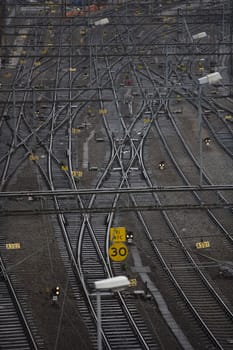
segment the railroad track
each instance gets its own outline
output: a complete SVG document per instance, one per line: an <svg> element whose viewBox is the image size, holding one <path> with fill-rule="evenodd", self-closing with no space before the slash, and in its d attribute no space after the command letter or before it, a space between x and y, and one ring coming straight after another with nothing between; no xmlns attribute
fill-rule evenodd
<svg viewBox="0 0 233 350"><path fill-rule="evenodd" d="M0 160L4 167L1 179L1 187L4 191L15 178L15 173L22 171L25 161L29 158L35 166L40 188L52 190L63 189L77 190L82 184L82 176L90 167L87 150L94 137L95 128L99 128L104 136L105 144L105 156L95 176L90 176L93 188L118 188L151 187L155 184L173 183L190 185L198 180L199 170L197 147L185 139L178 113L174 113L177 103L194 112L197 106L189 101L197 96L190 91L187 100L187 76L193 74L191 65L186 68L191 70L181 75L174 67L183 65L183 60L175 55L165 66L165 73L154 60L152 70L147 58L132 56L139 42L146 45L140 49L146 51L153 42L146 34L151 30L163 44L163 24L159 23L154 30L152 23L142 28L146 10L142 7L138 19L126 17L132 13L136 17L134 4L117 8L118 16L125 16L125 23L117 24L117 17L112 19L116 29L113 37L106 34L103 29L89 28L86 36L80 39L80 57L74 62L72 44L75 40L70 19L70 25L56 28L57 37L53 37L58 56L57 61L44 57L39 64L33 63L22 71L18 70L18 76L5 108L2 126L6 127L5 139L12 136L8 151L5 147ZM135 245L147 248L141 255L151 254L151 264L157 268L156 272L174 300L180 305L186 321L194 327L189 341L182 333L178 340L186 349L199 346L217 349L230 349L231 344L227 342L232 336L232 308L208 273L201 265L200 258L193 249L196 239L201 239L206 234L193 234L191 240L186 237L187 233L182 228L186 219L180 217L179 212L169 213L163 211L152 216L148 213L136 212L132 220L138 223ZM82 316L88 326L94 345L96 341L95 331L97 319L96 308L96 298L93 287L96 280L122 274L120 265L109 260L108 249L110 244L109 233L111 227L134 224L118 214L107 211L101 214L58 214L52 218L55 234L74 295ZM102 296L103 321L102 332L105 349L159 349L163 345L160 337L153 334L139 312L137 304L130 293L110 293ZM118 205L131 203L135 207L142 202L151 206L165 202L169 198L152 194L142 195L130 195L127 201L118 194L99 197L95 195L85 197L78 195L64 198L54 196L54 200L45 205L59 212L68 207L80 209L106 207L117 209ZM232 238L229 225L231 213L222 209L221 214L209 210L198 214L199 220L218 234L216 240L226 251L229 258L232 251ZM222 157L227 160L231 151L228 138L232 136L232 130L222 116L224 111L219 118L218 105L203 98L202 107L211 111L211 118L204 116L205 123L222 147ZM186 201L200 203L206 199L215 200L215 196L227 204L231 199L227 193L208 193L201 197L195 192L186 194ZM53 76L53 82L47 91L38 91L35 87L46 79L47 74ZM162 158L166 160L166 168L162 176L158 164ZM214 184L207 171L203 171L204 181L208 184ZM85 146L83 152L79 151L80 144L76 135L82 135ZM172 28L166 30L171 41L178 37ZM148 275L143 279L149 282L153 302L157 303ZM229 136L218 135L221 122ZM170 85L174 75L185 88L181 88L178 83ZM157 155L148 157L151 147L158 149ZM115 45L115 53L121 47L122 56L115 57L112 53ZM157 52L166 60L167 52L164 48ZM63 58L63 49L68 40L67 57ZM19 85L26 85L26 79L33 85L20 90ZM31 122L31 112L35 115L34 126ZM12 114L18 118L14 120L6 118ZM175 200L180 201L185 197L180 194ZM175 14L171 9L163 15ZM189 85L195 88L195 83L190 79ZM176 101L178 92L183 101ZM102 57L104 50L108 53L108 57ZM197 123L197 116L193 116L193 123ZM176 311L167 297L168 303ZM221 328L216 320L221 320ZM133 93L137 94L137 98L133 98ZM31 108L29 100L34 102ZM197 30L194 25L190 30ZM90 63L85 56L89 55Z"/></svg>
<svg viewBox="0 0 233 350"><path fill-rule="evenodd" d="M22 290L17 289L17 282L10 277L2 259L1 260L1 276L0 280L1 304L0 312L1 324L1 330L0 343L2 349L11 349L15 348L20 349L38 349L43 347L43 343L36 332L35 326L32 329L32 324L29 320L32 316L30 311L26 311L22 304L24 299L24 304L26 301L26 296ZM19 294L22 294L19 300Z"/></svg>

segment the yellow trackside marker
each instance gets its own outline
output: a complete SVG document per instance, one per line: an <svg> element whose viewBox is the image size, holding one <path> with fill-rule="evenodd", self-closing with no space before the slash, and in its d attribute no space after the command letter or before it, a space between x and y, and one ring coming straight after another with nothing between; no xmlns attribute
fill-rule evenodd
<svg viewBox="0 0 233 350"><path fill-rule="evenodd" d="M41 62L39 61L35 61L34 63L34 67L35 65L36 67L41 65Z"/></svg>
<svg viewBox="0 0 233 350"><path fill-rule="evenodd" d="M99 114L104 115L106 115L108 113L107 109L100 109L99 112Z"/></svg>
<svg viewBox="0 0 233 350"><path fill-rule="evenodd" d="M138 286L137 285L137 279L130 279L130 287Z"/></svg>
<svg viewBox="0 0 233 350"><path fill-rule="evenodd" d="M68 166L66 165L62 165L61 168L61 170L66 171L68 171Z"/></svg>
<svg viewBox="0 0 233 350"><path fill-rule="evenodd" d="M34 160L39 160L39 156L34 154L30 154L29 156L29 160L36 161Z"/></svg>
<svg viewBox="0 0 233 350"><path fill-rule="evenodd" d="M144 118L144 123L147 124L151 122L152 120L149 118Z"/></svg>
<svg viewBox="0 0 233 350"><path fill-rule="evenodd" d="M209 248L210 246L210 241L204 241L200 242L197 242L196 245L197 250L198 249Z"/></svg>
<svg viewBox="0 0 233 350"><path fill-rule="evenodd" d="M183 64L179 64L181 65L177 65L177 68L181 71L185 71L186 70L186 66Z"/></svg>
<svg viewBox="0 0 233 350"><path fill-rule="evenodd" d="M71 72L76 72L76 68L74 68L70 67L69 70Z"/></svg>
<svg viewBox="0 0 233 350"><path fill-rule="evenodd" d="M22 65L26 63L27 62L23 59L21 59L20 61L20 65L21 63Z"/></svg>
<svg viewBox="0 0 233 350"><path fill-rule="evenodd" d="M81 171L72 171L72 176L75 177L82 177L83 176L83 172Z"/></svg>
<svg viewBox="0 0 233 350"><path fill-rule="evenodd" d="M10 250L11 249L20 249L21 247L20 243L6 243L6 249Z"/></svg>
<svg viewBox="0 0 233 350"><path fill-rule="evenodd" d="M78 128L72 128L71 130L72 134L79 134L80 133L80 129Z"/></svg>

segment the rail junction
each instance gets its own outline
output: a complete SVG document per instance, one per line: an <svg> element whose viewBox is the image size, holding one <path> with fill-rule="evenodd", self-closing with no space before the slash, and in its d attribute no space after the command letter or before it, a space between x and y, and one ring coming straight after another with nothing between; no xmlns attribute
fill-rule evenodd
<svg viewBox="0 0 233 350"><path fill-rule="evenodd" d="M62 0L44 1L8 0L1 10L0 129L0 261L1 265L0 288L0 349L63 349L97 349L98 307L95 282L126 274L131 284L125 291L104 291L101 296L101 336L103 349L129 350L192 349L231 350L233 342L233 238L232 229L233 189L233 146L232 45L233 1L194 0L190 1L111 1L94 4L82 1L78 10L75 1Z"/></svg>

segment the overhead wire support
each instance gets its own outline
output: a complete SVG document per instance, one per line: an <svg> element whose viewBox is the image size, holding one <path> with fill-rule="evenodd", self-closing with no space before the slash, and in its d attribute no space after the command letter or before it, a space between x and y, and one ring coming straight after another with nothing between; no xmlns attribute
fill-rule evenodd
<svg viewBox="0 0 233 350"><path fill-rule="evenodd" d="M128 206L106 207L91 207L73 208L47 209L43 208L33 209L25 209L16 210L12 209L6 210L7 209L0 210L0 217L3 216L41 215L63 214L68 213L79 213L83 214L94 213L103 213L110 212L115 213L124 212L147 211L155 211L188 210L227 209L233 209L233 203L201 203L199 204L169 204L171 205L163 204L157 204L149 206Z"/></svg>
<svg viewBox="0 0 233 350"><path fill-rule="evenodd" d="M112 194L128 194L135 193L133 194L142 193L179 192L186 192L195 191L199 192L212 191L233 191L233 185L229 184L230 185L204 185L200 187L199 185L189 186L159 186L144 188L146 187L125 188L121 188L117 189L113 188L103 189L88 189L66 190L42 191L16 191L8 192L10 191L0 192L0 198L21 197L36 196L34 197L41 196L50 197L57 196L81 195L83 194L88 195L97 194L101 195Z"/></svg>

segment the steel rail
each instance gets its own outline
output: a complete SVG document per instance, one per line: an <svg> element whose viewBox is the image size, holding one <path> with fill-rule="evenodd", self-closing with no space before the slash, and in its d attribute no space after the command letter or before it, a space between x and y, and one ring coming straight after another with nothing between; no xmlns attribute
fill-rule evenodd
<svg viewBox="0 0 233 350"><path fill-rule="evenodd" d="M90 225L89 220L87 220L87 224ZM92 230L90 226L89 229L90 233ZM94 231L92 234L93 236ZM86 221L82 222L85 223L85 222ZM80 256L80 254L77 255Z"/></svg>
<svg viewBox="0 0 233 350"><path fill-rule="evenodd" d="M110 138L111 140L111 131L109 136ZM81 252L77 255L80 256ZM104 108L103 104L101 107ZM94 201L92 200L91 200L90 203ZM100 92L101 94L101 89ZM117 103L116 104L117 106ZM115 157L115 156L114 155L114 157ZM89 204L89 206L90 206L90 205Z"/></svg>
<svg viewBox="0 0 233 350"><path fill-rule="evenodd" d="M114 193L112 194L122 193L120 194L135 193L170 192L186 192L195 191L199 192L208 191L233 191L233 185L224 185L206 184L202 186L196 185L178 186L168 186L170 185L162 186L153 186L150 188L145 187L123 188L108 188L107 190L102 188L92 189L93 188L82 189L82 188L62 190L50 190L42 191L44 190L34 191L11 191L13 192L6 191L0 192L0 198L4 198L6 197L10 198L19 197L27 197L30 195L34 197L53 197L54 195L59 196L70 196L78 194L99 194L97 195Z"/></svg>
<svg viewBox="0 0 233 350"><path fill-rule="evenodd" d="M120 161L121 161L121 158L120 151L116 149L117 151L116 157L114 157ZM61 218L62 224L64 227L64 222L62 220L62 216ZM138 157L138 153L136 153L137 155ZM73 168L71 167L70 167L71 169ZM122 166L122 161L121 164Z"/></svg>
<svg viewBox="0 0 233 350"><path fill-rule="evenodd" d="M228 312L231 316L232 318L232 314L231 312L227 306L223 303L223 305L225 305L225 307ZM168 226L173 227L173 231L174 229L174 228L170 220L169 218L170 224L170 225ZM222 347L218 342L216 342L216 346L218 343L219 348L223 348ZM156 124L158 129L159 128L158 121ZM205 279L206 283L208 282L209 287L210 286L209 282ZM203 278L205 278L203 274L201 273ZM213 293L213 287L211 287L212 291ZM183 243L184 242L180 241L182 244L183 246ZM166 146L167 150L169 149ZM171 153L169 150L169 154ZM217 299L221 300L220 298ZM217 223L217 221L214 222ZM174 159L173 160L174 162ZM219 226L219 223L218 224ZM216 293L215 294L216 296ZM204 323L203 324L204 326Z"/></svg>
<svg viewBox="0 0 233 350"><path fill-rule="evenodd" d="M144 340L143 336L140 332L140 331L132 317L125 302L123 298L121 296L121 301L128 318L134 329L135 333L139 339L143 347L143 348L148 349L148 347L145 340ZM111 161L112 163L117 156L120 162L119 156L119 151L116 149L114 139L111 138L111 132L110 128L106 125L106 129L110 138L112 142L112 148L113 152L109 166L111 165ZM119 115L121 115L120 111L119 110L119 106L117 97L115 89L113 85L112 84L113 89L113 93L115 97L115 103L117 112L118 110ZM106 65L108 68L108 72L112 83L114 82L113 81L109 63L107 62L106 61ZM99 89L99 95L102 99L102 89ZM104 108L104 105L102 101L101 103L101 107ZM90 202L90 204L93 203L94 197ZM109 268L111 267L107 258ZM110 268L111 274L112 275L114 274ZM106 246L108 246L108 242L106 242ZM123 121L121 116L120 120ZM108 236L108 234L106 238L107 240ZM107 122L107 120L104 121Z"/></svg>
<svg viewBox="0 0 233 350"><path fill-rule="evenodd" d="M212 338L215 339L215 344L220 348L222 348L220 344L219 344L217 340L212 333ZM170 221L169 227L172 228L172 226L174 231L174 226L170 224L172 223ZM205 325L206 329L206 331L207 329L210 334L211 334L211 331L209 330L208 329ZM205 324L206 323L203 323L203 327Z"/></svg>
<svg viewBox="0 0 233 350"><path fill-rule="evenodd" d="M20 321L25 331L25 337L26 337L30 347L30 349L38 350L39 348L35 340L35 338L31 330L27 317L24 312L19 299L17 295L17 293L13 285L9 274L6 268L1 256L0 257L0 266L1 268L0 273L1 277L3 277L5 284L6 284L12 299L15 308L16 308ZM0 343L1 345L1 341L0 339ZM8 345L4 345L2 346L6 346Z"/></svg>
<svg viewBox="0 0 233 350"><path fill-rule="evenodd" d="M80 208L67 207L63 209L45 209L41 208L35 209L19 209L21 210L13 209L0 209L0 216L5 217L27 215L49 215L53 214L76 213L86 214L95 213L100 213L109 212L116 213L121 212L148 211L169 211L173 210L177 211L181 210L198 210L228 209L233 209L233 203L221 204L217 204L213 203L207 204L204 203L200 204L176 204L172 205L164 204L146 205L146 206L141 205L133 206L121 206L117 205L115 208L109 207L94 207L90 208L86 207Z"/></svg>

